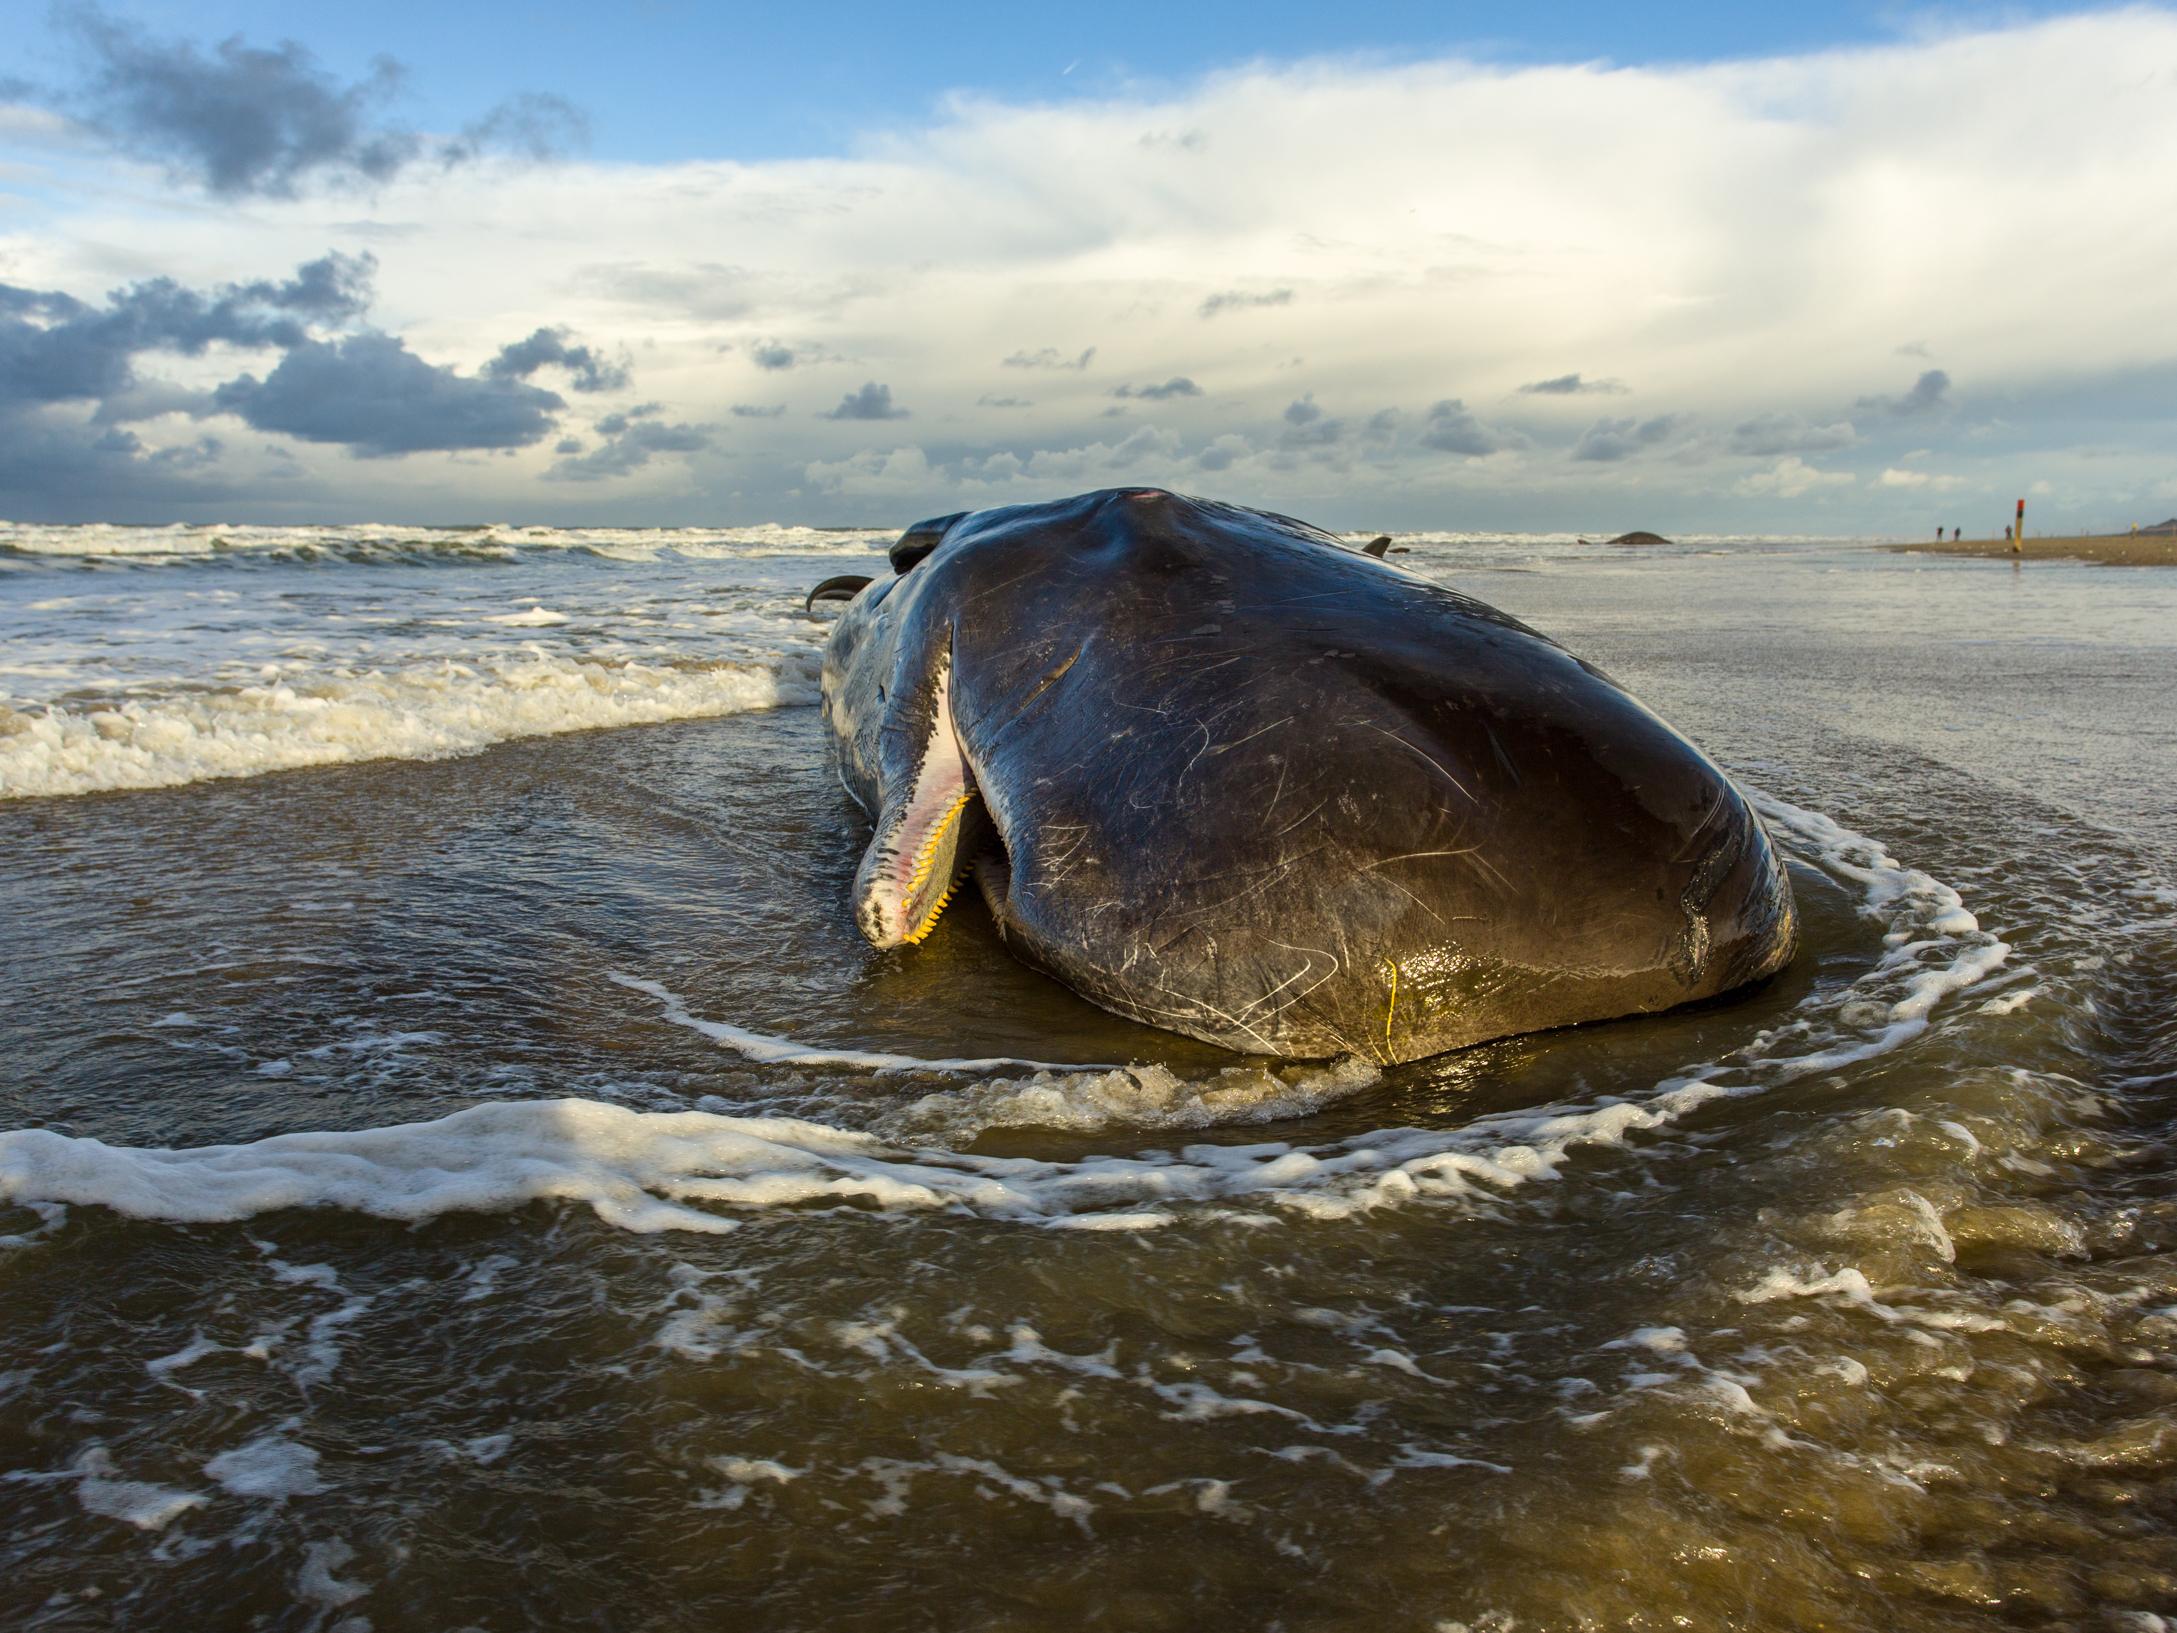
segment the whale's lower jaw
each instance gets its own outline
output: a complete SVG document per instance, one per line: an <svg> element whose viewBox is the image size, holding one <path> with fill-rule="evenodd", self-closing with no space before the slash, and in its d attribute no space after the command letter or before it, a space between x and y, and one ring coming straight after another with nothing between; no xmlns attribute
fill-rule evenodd
<svg viewBox="0 0 2177 1633"><path fill-rule="evenodd" d="M918 944L931 933L962 879L987 826L970 766L951 719L950 671L939 675L930 726L918 761L899 798L886 800L856 879L855 920L865 939L880 950Z"/></svg>

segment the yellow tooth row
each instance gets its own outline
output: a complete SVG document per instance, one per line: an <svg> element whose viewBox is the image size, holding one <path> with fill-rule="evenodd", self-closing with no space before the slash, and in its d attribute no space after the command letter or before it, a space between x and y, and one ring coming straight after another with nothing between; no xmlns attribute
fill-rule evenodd
<svg viewBox="0 0 2177 1633"><path fill-rule="evenodd" d="M918 928L904 937L905 944L917 945L930 934L957 889L957 883L948 888L935 902L929 914Z"/></svg>
<svg viewBox="0 0 2177 1633"><path fill-rule="evenodd" d="M925 884L935 863L938 848L946 832L974 796L972 788L965 788L933 829L930 837L922 849L907 885L907 892L910 897ZM903 939L910 945L917 944L929 934L957 888L956 880L938 899L923 922Z"/></svg>

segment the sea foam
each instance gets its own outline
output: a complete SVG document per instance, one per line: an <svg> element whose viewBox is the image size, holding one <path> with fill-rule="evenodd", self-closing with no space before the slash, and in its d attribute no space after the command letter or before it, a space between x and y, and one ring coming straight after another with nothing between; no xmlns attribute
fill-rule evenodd
<svg viewBox="0 0 2177 1633"><path fill-rule="evenodd" d="M1479 1205L1555 1177L1579 1150L1633 1145L1713 1101L1754 1094L1902 1046L1927 1028L1940 1001L1992 973L2009 949L1971 921L1956 892L1819 814L1764 797L1758 807L1801 859L1861 888L1864 913L1885 927L1885 953L1844 992L1810 996L1789 1025L1768 1029L1726 1058L1690 1067L1638 1094L1489 1115L1451 1128L1386 1127L1328 1143L1201 1144L1065 1160L1003 1157L916 1141L930 1132L962 1144L987 1127L1033 1125L1119 1129L1130 1107L1151 1127L1213 1120L1218 1084L1234 1092L1227 1110L1242 1121L1283 1092L1296 1112L1366 1081L1334 1063L1281 1080L1258 1072L1246 1090L1227 1071L1190 1097L1158 1086L1128 1095L1105 1072L1045 1073L911 1102L883 1135L797 1118L635 1110L583 1099L483 1103L433 1121L357 1131L285 1134L246 1144L173 1150L125 1148L37 1129L0 1133L0 1202L94 1205L133 1217L182 1223L238 1222L284 1207L332 1207L406 1221L541 1202L580 1202L609 1224L633 1231L732 1231L738 1213L837 1205L904 1215L940 1210L1042 1227L1103 1230L1157 1229L1203 1209L1260 1220L1267 1210L1324 1221L1417 1204Z"/></svg>
<svg viewBox="0 0 2177 1633"><path fill-rule="evenodd" d="M785 654L775 664L733 663L698 668L606 661L533 649L464 661L314 675L310 680L192 691L86 709L54 705L35 713L0 707L0 798L139 789L386 758L431 758L467 752L512 738L734 713L815 701L815 660L804 653Z"/></svg>

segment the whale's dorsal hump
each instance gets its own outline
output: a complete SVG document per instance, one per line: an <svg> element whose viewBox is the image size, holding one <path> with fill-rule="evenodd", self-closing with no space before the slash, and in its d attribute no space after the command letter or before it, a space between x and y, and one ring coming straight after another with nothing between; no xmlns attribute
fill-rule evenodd
<svg viewBox="0 0 2177 1633"><path fill-rule="evenodd" d="M889 549L889 560L896 574L904 574L933 551L942 541L949 528L969 513L959 512L913 524Z"/></svg>

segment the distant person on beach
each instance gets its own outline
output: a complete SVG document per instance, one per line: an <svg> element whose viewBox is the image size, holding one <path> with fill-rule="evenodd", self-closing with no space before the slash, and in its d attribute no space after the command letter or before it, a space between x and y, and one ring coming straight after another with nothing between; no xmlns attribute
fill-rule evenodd
<svg viewBox="0 0 2177 1633"><path fill-rule="evenodd" d="M1952 542L1958 542L1961 536L1961 529L1957 527L1953 527L1951 531Z"/></svg>

